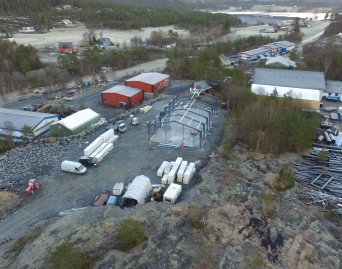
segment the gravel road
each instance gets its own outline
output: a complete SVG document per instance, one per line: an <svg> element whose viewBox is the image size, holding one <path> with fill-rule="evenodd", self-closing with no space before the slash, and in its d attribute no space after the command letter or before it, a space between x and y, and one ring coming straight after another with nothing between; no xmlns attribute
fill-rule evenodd
<svg viewBox="0 0 342 269"><path fill-rule="evenodd" d="M19 236L36 224L55 216L61 211L90 205L98 193L105 191L110 191L115 181L129 183L135 176L143 174L151 178L152 183L159 183L160 179L156 178L156 171L163 160L174 160L178 155L189 161L195 161L207 158L220 142L224 126L225 112L220 110L214 122L214 132L208 138L202 150L183 150L172 148L159 147L148 142L148 131L145 123L153 119L155 115L160 112L171 96L164 94L164 98L154 103L152 110L145 114L139 114L140 126L128 126L128 131L120 136L119 140L115 143L114 148L95 169L89 169L85 175L81 176L64 173L58 170L61 159L77 160L82 154L83 148L97 136L106 130L104 127L87 136L75 139L63 145L56 144L52 145L45 144L40 147L56 147L49 152L59 155L49 157L47 152L40 156L36 154L34 150L27 151L23 148L13 154L21 153L16 158L28 159L34 157L37 165L42 164L50 165L52 170L50 175L39 177L43 187L25 200L26 205L2 221L0 228L0 242L4 243ZM179 93L179 84L175 87ZM50 161L55 162L52 166Z"/></svg>

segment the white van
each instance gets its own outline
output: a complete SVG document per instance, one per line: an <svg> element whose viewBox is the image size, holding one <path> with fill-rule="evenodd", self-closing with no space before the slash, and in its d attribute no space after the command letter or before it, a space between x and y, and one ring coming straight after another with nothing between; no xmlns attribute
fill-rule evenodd
<svg viewBox="0 0 342 269"><path fill-rule="evenodd" d="M64 170L62 171L78 174L83 174L85 173L87 169L81 163L72 161L71 161L66 160L61 163L61 170Z"/></svg>

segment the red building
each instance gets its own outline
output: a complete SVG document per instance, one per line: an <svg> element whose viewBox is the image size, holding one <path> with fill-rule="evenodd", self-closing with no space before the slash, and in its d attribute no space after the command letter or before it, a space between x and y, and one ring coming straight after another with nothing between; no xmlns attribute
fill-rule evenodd
<svg viewBox="0 0 342 269"><path fill-rule="evenodd" d="M170 76L168 75L163 74L154 72L150 73L142 73L125 81L125 85L141 89L145 92L150 93L156 93L170 85Z"/></svg>
<svg viewBox="0 0 342 269"><path fill-rule="evenodd" d="M140 103L144 100L144 94L143 90L130 87L122 85L118 85L113 87L102 92L101 93L102 103L106 105L124 108L128 109Z"/></svg>
<svg viewBox="0 0 342 269"><path fill-rule="evenodd" d="M77 53L78 49L78 48L74 46L72 42L59 42L58 45L58 49L59 53Z"/></svg>

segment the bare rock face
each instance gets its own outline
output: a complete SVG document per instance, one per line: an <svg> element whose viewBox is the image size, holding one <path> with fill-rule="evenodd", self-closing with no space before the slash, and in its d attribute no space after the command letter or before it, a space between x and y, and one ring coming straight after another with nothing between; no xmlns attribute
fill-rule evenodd
<svg viewBox="0 0 342 269"><path fill-rule="evenodd" d="M342 243L341 236L341 223L325 220L317 207L309 207L297 199L295 188L281 193L271 187L279 175L274 171L281 168L278 164L289 165L293 159L293 155L273 157L266 155L256 157L253 152L252 157L229 160L214 155L195 181L195 182L176 205L155 202L124 209L112 207L89 208L68 214L47 225L40 235L32 242L27 244L15 257L15 268L47 268L49 259L48 253L52 253L57 246L64 242L73 242L78 249L91 257L91 268L98 268L237 268L341 268ZM115 228L127 217L133 218L142 224L148 239L128 252L119 251L116 246ZM201 215L191 214L189 205L195 205ZM272 205L272 210L268 216L264 214L264 205ZM10 266L14 266L13 257L8 256L6 260Z"/></svg>

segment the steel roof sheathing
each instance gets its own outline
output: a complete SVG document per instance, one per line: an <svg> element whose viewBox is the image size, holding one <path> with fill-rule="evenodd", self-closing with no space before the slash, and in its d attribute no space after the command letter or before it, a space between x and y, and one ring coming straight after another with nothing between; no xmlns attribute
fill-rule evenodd
<svg viewBox="0 0 342 269"><path fill-rule="evenodd" d="M276 69L256 68L255 73L253 77L253 84L267 85L288 87L297 88L311 89L316 90L325 90L326 86L325 83L324 72L308 71L297 71L280 69Z"/></svg>
<svg viewBox="0 0 342 269"><path fill-rule="evenodd" d="M138 81L153 85L154 85L159 82L168 78L169 78L169 75L159 73L155 72L152 72L148 73L142 73L136 76L126 80L127 81Z"/></svg>
<svg viewBox="0 0 342 269"><path fill-rule="evenodd" d="M117 85L113 87L106 90L100 93L116 93L124 96L131 97L137 94L143 90L135 88L134 88L127 86L121 85Z"/></svg>
<svg viewBox="0 0 342 269"><path fill-rule="evenodd" d="M40 122L45 119L48 118L58 117L58 115L38 112L34 112L21 110L14 109L0 108L0 127L3 128L5 127L5 123L6 121L10 121L13 125L15 129L19 130L23 129L22 128L25 124L33 128Z"/></svg>

